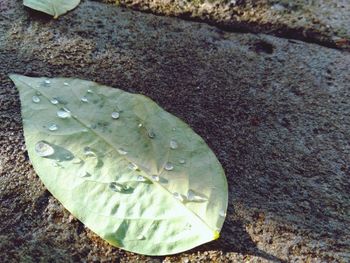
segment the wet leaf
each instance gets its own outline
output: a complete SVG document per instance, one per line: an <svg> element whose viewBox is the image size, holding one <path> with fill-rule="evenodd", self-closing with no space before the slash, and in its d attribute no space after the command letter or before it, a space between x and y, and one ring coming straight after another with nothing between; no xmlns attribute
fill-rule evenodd
<svg viewBox="0 0 350 263"><path fill-rule="evenodd" d="M75 8L80 2L80 0L23 0L23 4L28 7L37 10L51 15L55 18Z"/></svg>
<svg viewBox="0 0 350 263"><path fill-rule="evenodd" d="M222 168L216 157L203 140L181 120L165 111L147 97L129 93L88 81L63 78L49 79L10 75L19 90L26 147L35 170L50 192L77 218L93 231L111 244L129 251L150 255L163 255L181 252L217 238L222 227L226 215L228 192L226 179Z"/></svg>

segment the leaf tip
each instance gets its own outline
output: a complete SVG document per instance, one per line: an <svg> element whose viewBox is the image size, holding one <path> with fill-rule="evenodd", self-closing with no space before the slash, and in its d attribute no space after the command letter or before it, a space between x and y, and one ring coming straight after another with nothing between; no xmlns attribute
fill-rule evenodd
<svg viewBox="0 0 350 263"><path fill-rule="evenodd" d="M217 240L220 236L220 233L217 229L216 231L215 229L214 234L213 240Z"/></svg>

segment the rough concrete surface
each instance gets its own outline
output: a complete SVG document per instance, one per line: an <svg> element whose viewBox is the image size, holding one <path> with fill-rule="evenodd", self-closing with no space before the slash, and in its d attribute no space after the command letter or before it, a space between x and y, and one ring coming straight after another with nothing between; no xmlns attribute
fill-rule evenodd
<svg viewBox="0 0 350 263"><path fill-rule="evenodd" d="M225 30L242 31L264 33L318 43L327 46L350 50L350 1L346 0L98 0L107 3L115 3L119 5L160 14L164 14L203 21L225 28Z"/></svg>
<svg viewBox="0 0 350 263"><path fill-rule="evenodd" d="M350 262L350 256L350 161L350 56L349 52L323 47L319 45L258 34L226 32L206 24L144 14L91 1L83 1L78 8L57 20L22 7L21 0L0 0L0 33L0 257L2 262L277 262ZM8 77L9 72L34 76L62 76L83 78L149 96L166 110L181 118L203 137L217 155L225 170L229 185L229 207L221 238L187 252L168 257L148 257L126 252L110 246L76 220L47 192L32 168L25 150L22 128L18 93Z"/></svg>

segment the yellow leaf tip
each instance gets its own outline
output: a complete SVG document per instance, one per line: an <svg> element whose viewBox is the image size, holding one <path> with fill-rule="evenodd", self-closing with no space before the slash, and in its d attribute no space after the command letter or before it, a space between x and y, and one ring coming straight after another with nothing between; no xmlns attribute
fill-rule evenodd
<svg viewBox="0 0 350 263"><path fill-rule="evenodd" d="M213 239L215 240L219 238L220 236L220 232L217 230L215 230L214 233L214 238Z"/></svg>

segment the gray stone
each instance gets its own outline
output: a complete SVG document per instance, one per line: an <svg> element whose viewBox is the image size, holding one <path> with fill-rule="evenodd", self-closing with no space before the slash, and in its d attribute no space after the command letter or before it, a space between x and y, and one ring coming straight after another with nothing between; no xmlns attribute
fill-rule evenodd
<svg viewBox="0 0 350 263"><path fill-rule="evenodd" d="M99 0L103 2L113 3L139 10L150 11L154 13L176 16L188 19L200 20L223 27L227 30L273 34L279 36L313 42L328 46L350 50L350 2L347 0L279 0L175 0L168 1L160 0Z"/></svg>
<svg viewBox="0 0 350 263"><path fill-rule="evenodd" d="M90 1L84 1L78 8L57 20L22 7L18 1L2 1L0 21L0 227L0 254L2 262L69 262L77 261L166 262L233 262L238 261L261 262L272 261L305 262L346 262L350 260L349 199L350 151L350 53L317 45L259 34L229 33L205 24L135 12ZM63 76L87 79L149 96L167 110L185 121L204 138L223 164L229 183L229 207L224 227L218 240L178 255L163 257L148 257L126 252L110 246L72 217L45 189L30 164L24 145L18 94L8 77L9 72L35 76Z"/></svg>

